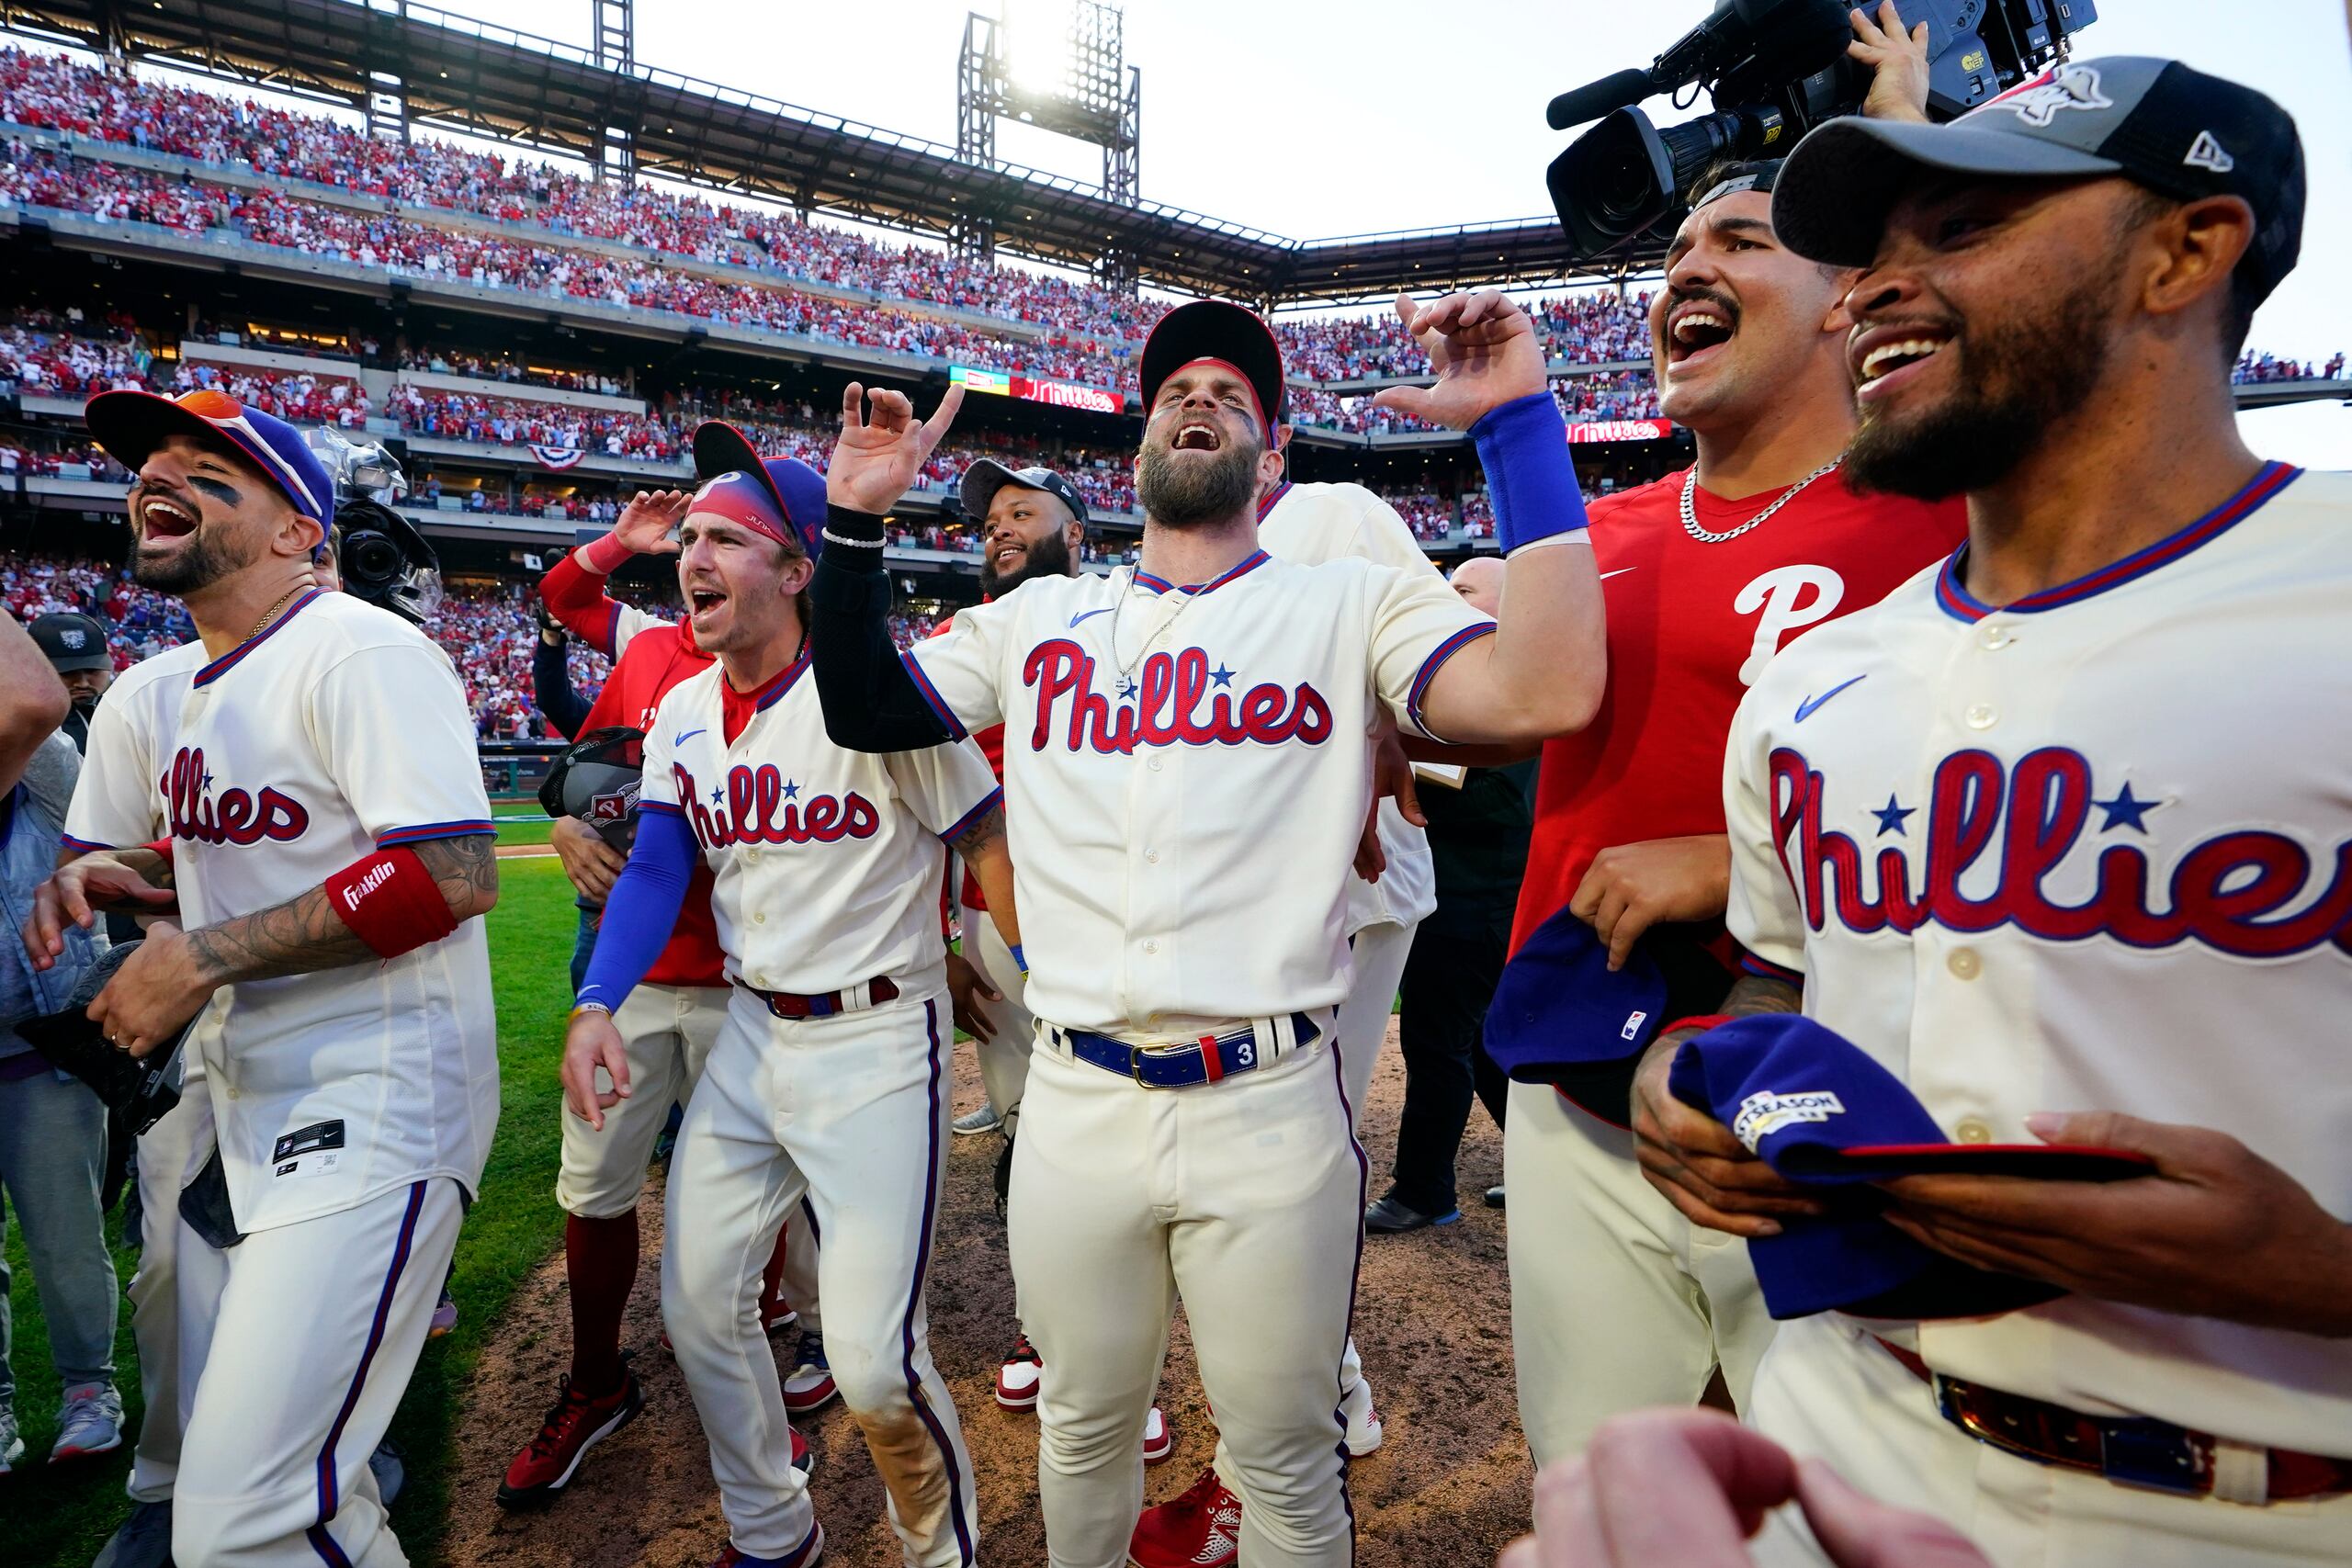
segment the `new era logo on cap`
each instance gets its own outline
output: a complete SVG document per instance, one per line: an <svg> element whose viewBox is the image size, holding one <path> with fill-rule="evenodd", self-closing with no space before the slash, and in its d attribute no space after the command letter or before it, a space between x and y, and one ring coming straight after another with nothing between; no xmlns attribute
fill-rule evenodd
<svg viewBox="0 0 2352 1568"><path fill-rule="evenodd" d="M2183 162L2191 166L2203 168L2216 174L2228 174L2235 168L2234 161L2210 131L2200 131Z"/></svg>

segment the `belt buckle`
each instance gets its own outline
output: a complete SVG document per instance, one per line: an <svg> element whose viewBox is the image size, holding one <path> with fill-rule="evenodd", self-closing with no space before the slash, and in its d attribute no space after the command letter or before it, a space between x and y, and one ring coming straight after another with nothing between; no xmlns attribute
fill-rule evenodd
<svg viewBox="0 0 2352 1568"><path fill-rule="evenodd" d="M2166 1422L2140 1418L2102 1422L2100 1472L2109 1481L2179 1495L2202 1495L2211 1488L2211 1458L2187 1430Z"/></svg>
<svg viewBox="0 0 2352 1568"><path fill-rule="evenodd" d="M1198 1054L1202 1047L1195 1042L1176 1042L1159 1045L1141 1045L1130 1047L1130 1076L1139 1086L1148 1089L1165 1091L1177 1086L1150 1083L1142 1077L1146 1058L1171 1058L1189 1053Z"/></svg>

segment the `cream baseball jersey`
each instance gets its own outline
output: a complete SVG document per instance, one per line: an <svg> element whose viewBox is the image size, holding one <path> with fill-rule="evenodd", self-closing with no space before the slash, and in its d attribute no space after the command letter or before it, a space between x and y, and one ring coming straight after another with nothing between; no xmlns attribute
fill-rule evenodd
<svg viewBox="0 0 2352 1568"><path fill-rule="evenodd" d="M683 815L715 876L711 903L729 976L760 989L808 995L845 989L882 976L926 986L945 961L938 900L946 841L957 837L1001 799L994 772L969 739L913 752L873 754L847 750L830 741L805 655L750 698L751 716L731 743L727 739L723 667L715 664L664 694L646 739L640 809Z"/></svg>
<svg viewBox="0 0 2352 1568"><path fill-rule="evenodd" d="M464 692L447 657L407 622L343 593L310 592L255 637L210 662L194 643L127 671L92 719L87 762L68 815L68 844L82 851L170 839L183 922L196 928L246 915L306 894L374 849L492 830ZM249 1232L344 1210L398 1185L446 1175L476 1190L499 1111L495 1029L483 923L469 919L449 936L397 957L220 987L190 1036L205 1069L235 1217Z"/></svg>
<svg viewBox="0 0 2352 1568"><path fill-rule="evenodd" d="M1364 487L1354 483L1286 483L1260 502L1259 546L1276 558L1305 565L1353 557L1392 566L1404 573L1442 577L1396 509ZM1411 925L1430 915L1436 904L1434 867L1425 830L1406 820L1392 799L1379 802L1379 837L1386 864L1378 881L1350 880L1345 924L1350 933L1377 923Z"/></svg>
<svg viewBox="0 0 2352 1568"><path fill-rule="evenodd" d="M1768 666L1737 711L1724 788L1734 860L1728 923L1758 959L1803 975L1805 1010L1896 1072L1955 1141L2033 1143L2028 1113L2105 1110L2227 1132L2290 1174L2332 1214L2352 1221L2352 1078L2340 1065L2352 970L2352 478L2270 465L2227 503L2163 541L2081 580L1993 610L1968 596L1955 556L1867 610L1812 630ZM1917 1325L1917 1350L1937 1371L2088 1411L2139 1413L2251 1444L2337 1454L2352 1431L2352 1344L2071 1297L1996 1318Z"/></svg>
<svg viewBox="0 0 2352 1568"><path fill-rule="evenodd" d="M1210 583L1181 587L1142 571L1032 580L997 601L959 611L952 632L916 645L907 660L945 722L974 729L1002 722L1007 812L1034 1012L1064 1026L1129 1034L1170 1034L1340 1003L1348 989L1346 887L1372 793L1366 738L1377 701L1418 733L1426 685L1449 656L1495 626L1435 578L1352 558L1301 567L1256 551Z"/></svg>

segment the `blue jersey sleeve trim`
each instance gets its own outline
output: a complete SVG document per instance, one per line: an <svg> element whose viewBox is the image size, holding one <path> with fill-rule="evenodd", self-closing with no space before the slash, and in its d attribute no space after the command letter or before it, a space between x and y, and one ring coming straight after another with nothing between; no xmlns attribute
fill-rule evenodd
<svg viewBox="0 0 2352 1568"><path fill-rule="evenodd" d="M1743 953L1739 962L1739 968L1747 974L1759 977L1781 981L1802 988L1806 979L1804 972L1777 965L1750 953Z"/></svg>
<svg viewBox="0 0 2352 1568"><path fill-rule="evenodd" d="M1463 628L1446 638L1425 659L1409 689L1407 707L1408 716L1414 724L1427 731L1422 714L1422 705L1428 687L1438 671L1451 657L1478 638L1495 634L1498 627L1490 621Z"/></svg>
<svg viewBox="0 0 2352 1568"><path fill-rule="evenodd" d="M941 696L917 660L910 654L901 654L901 660L926 703L942 724L948 730L950 740L960 740L967 738L967 731L956 714Z"/></svg>
<svg viewBox="0 0 2352 1568"><path fill-rule="evenodd" d="M993 789L961 818L948 828L940 831L937 836L941 840L951 843L994 807L1001 805L1002 790L1001 786Z"/></svg>
<svg viewBox="0 0 2352 1568"><path fill-rule="evenodd" d="M395 847L444 838L489 834L494 832L494 824L486 818L424 824L391 829L379 835L377 841L379 848Z"/></svg>

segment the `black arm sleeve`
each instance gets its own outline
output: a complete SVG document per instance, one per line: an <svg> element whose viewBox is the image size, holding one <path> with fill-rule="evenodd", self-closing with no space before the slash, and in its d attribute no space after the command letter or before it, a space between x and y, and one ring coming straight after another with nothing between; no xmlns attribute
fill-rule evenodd
<svg viewBox="0 0 2352 1568"><path fill-rule="evenodd" d="M568 645L548 646L543 636L536 639L533 671L534 702L551 728L567 739L576 739L590 706L582 701L569 676Z"/></svg>
<svg viewBox="0 0 2352 1568"><path fill-rule="evenodd" d="M883 565L883 518L834 507L829 510L825 542L808 594L811 664L829 736L837 745L865 752L891 752L924 749L960 738L961 730L932 706L894 644L888 626L893 589Z"/></svg>

